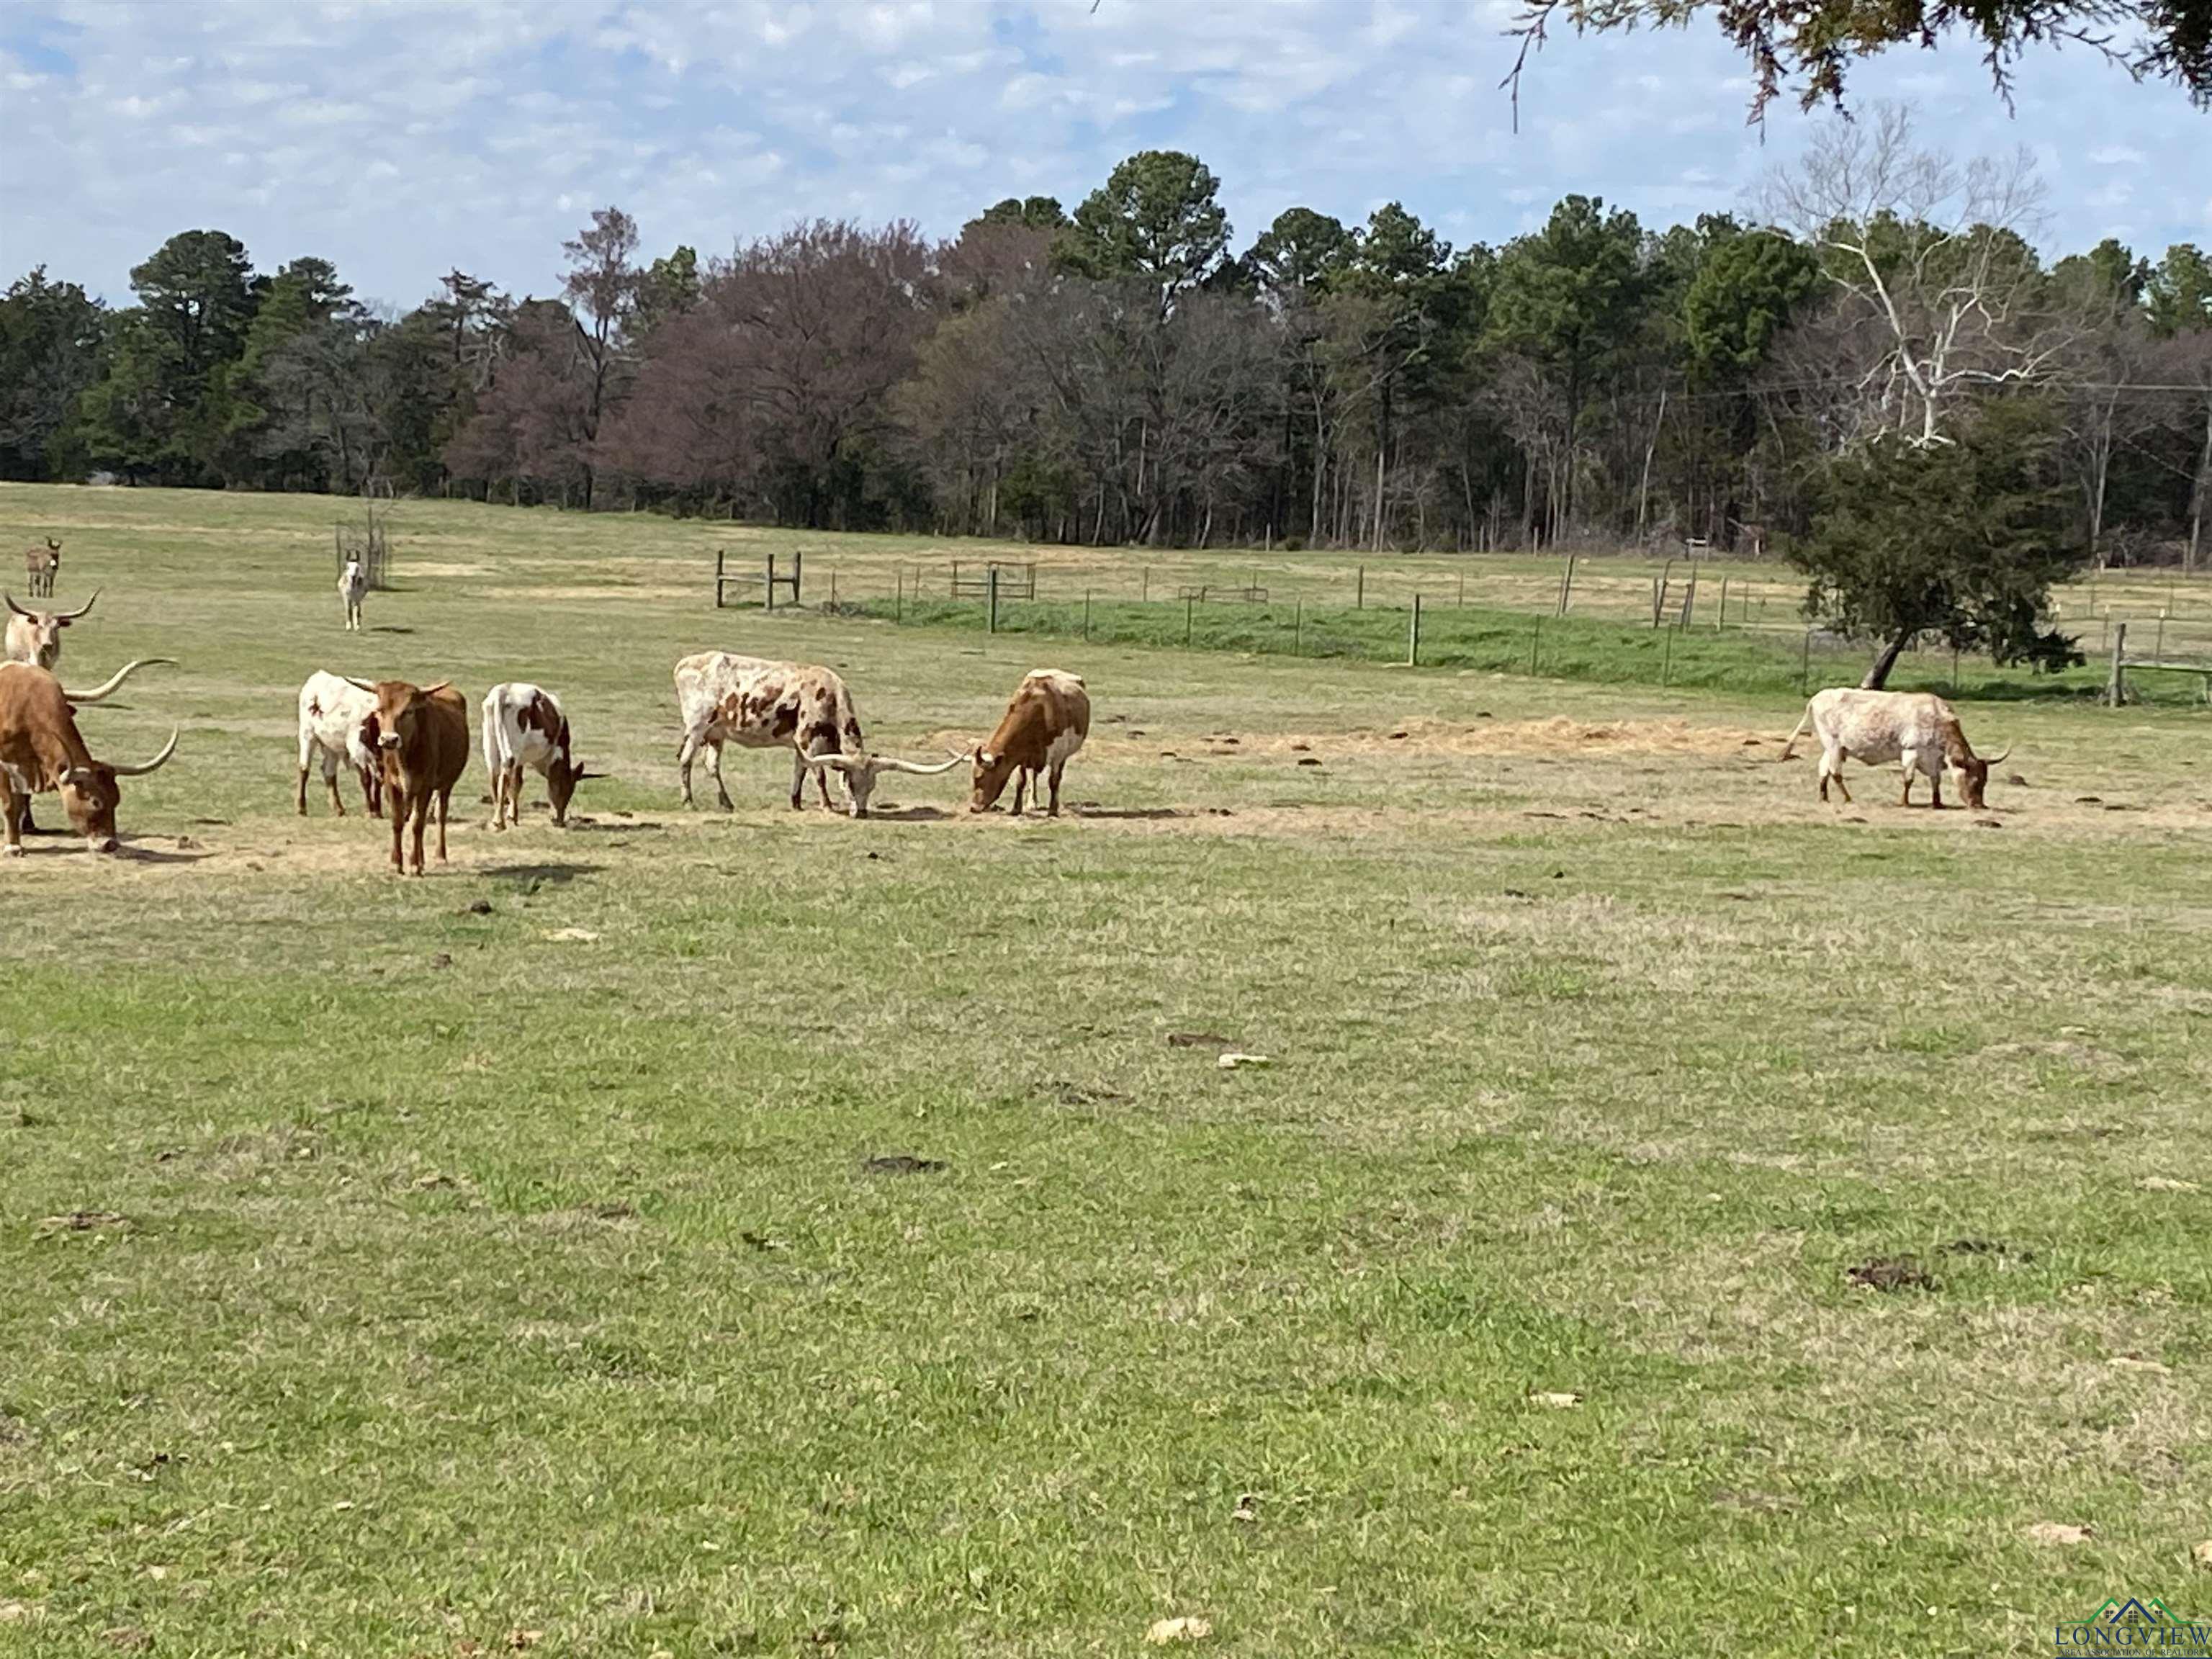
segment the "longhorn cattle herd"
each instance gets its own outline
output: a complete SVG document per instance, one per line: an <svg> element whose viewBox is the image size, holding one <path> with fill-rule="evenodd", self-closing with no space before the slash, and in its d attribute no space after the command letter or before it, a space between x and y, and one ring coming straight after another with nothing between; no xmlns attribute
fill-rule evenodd
<svg viewBox="0 0 2212 1659"><path fill-rule="evenodd" d="M969 764L971 812L990 811L1012 783L1013 815L1022 815L1025 793L1058 817L1063 772L1090 732L1090 696L1080 677L1050 668L1028 673L988 739L931 763L871 753L850 689L830 668L712 651L684 657L673 668L682 737L677 757L682 804L693 806L692 768L703 753L721 808L734 808L720 773L723 746L790 750L790 805L801 808L811 774L823 808L834 811L832 777L851 817L867 817L878 781L889 772L933 776ZM307 814L309 775L319 769L333 816L345 816L339 770L353 775L368 817L389 818L392 868L422 874L425 835L435 806L438 861L445 862L451 794L465 769L471 745L466 699L447 680L425 686L315 672L299 689L295 811ZM138 659L90 690L66 690L57 677L64 630L87 617L100 594L73 609L32 609L6 596L5 657L0 663L0 805L7 854L21 855L33 793L58 792L73 829L94 852L116 851L117 781L158 770L177 750L177 732L150 762L122 766L95 760L75 723L77 708L100 704L136 670L173 659ZM1780 755L1784 762L1809 730L1820 744L1818 793L1826 801L1832 783L1849 802L1843 762L1899 765L1907 806L1916 776L1929 779L1929 808L1941 808L1942 775L1952 773L1970 810L1983 810L1990 769L2008 756L1977 757L1950 705L1933 695L1832 688L1814 695ZM526 771L543 776L555 825L564 825L577 785L598 776L578 761L570 718L557 696L535 683L495 684L481 701L480 738L495 831L520 825ZM61 544L51 539L25 554L33 597L51 597ZM347 631L358 631L364 581L356 563L340 579Z"/></svg>

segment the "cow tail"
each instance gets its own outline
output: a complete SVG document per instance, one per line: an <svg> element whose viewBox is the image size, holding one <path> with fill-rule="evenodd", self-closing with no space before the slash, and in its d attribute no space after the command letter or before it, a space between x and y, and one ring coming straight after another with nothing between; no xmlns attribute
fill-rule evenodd
<svg viewBox="0 0 2212 1659"><path fill-rule="evenodd" d="M1796 727L1785 741L1783 750L1778 758L1778 762L1787 762L1792 758L1792 753L1796 742L1807 732L1813 719L1810 703Z"/></svg>

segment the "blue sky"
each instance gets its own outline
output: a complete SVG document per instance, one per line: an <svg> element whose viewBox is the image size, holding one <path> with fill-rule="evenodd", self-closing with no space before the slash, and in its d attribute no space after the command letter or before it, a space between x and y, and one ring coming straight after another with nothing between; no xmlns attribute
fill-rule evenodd
<svg viewBox="0 0 2212 1659"><path fill-rule="evenodd" d="M1044 191L1073 204L1131 150L1163 146L1194 150L1219 174L1239 246L1291 204L1357 219L1395 197L1456 243L1501 240L1534 225L1563 192L1596 193L1656 226L1742 204L1764 168L1789 160L1819 119L1778 104L1762 131L1746 127L1746 69L1712 27L1598 40L1558 37L1531 68L1517 136L1498 80L1511 61L1508 0L761 0L757 3L448 0L442 3L6 3L0 7L0 282L35 264L125 300L128 269L176 230L220 227L242 238L264 270L304 252L331 258L364 297L406 307L455 264L519 293L554 286L560 245L594 206L615 201L639 217L649 253L689 241L708 256L805 216L908 217L943 235L998 197ZM2154 256L2175 240L2212 243L2212 121L2167 86L2137 87L2087 51L2037 54L2023 66L2009 116L1970 44L1892 53L1860 73L1856 95L1909 103L1924 143L1961 156L2031 149L2050 193L2042 245L2071 250L2113 234Z"/></svg>

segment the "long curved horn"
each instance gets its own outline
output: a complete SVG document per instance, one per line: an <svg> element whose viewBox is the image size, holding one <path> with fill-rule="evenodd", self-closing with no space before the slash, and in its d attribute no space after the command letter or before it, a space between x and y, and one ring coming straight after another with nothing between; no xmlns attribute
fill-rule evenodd
<svg viewBox="0 0 2212 1659"><path fill-rule="evenodd" d="M146 775L159 769L169 760L176 749L180 733L179 730L173 728L172 737L160 753L150 761L135 765L112 765L110 769L117 778Z"/></svg>
<svg viewBox="0 0 2212 1659"><path fill-rule="evenodd" d="M879 757L874 763L878 768L921 775L931 775L941 774L968 761L967 754L956 754L943 763L934 765L926 765L891 757Z"/></svg>
<svg viewBox="0 0 2212 1659"><path fill-rule="evenodd" d="M2006 750L1995 757L1989 759L1986 763L1992 768L2005 762L2008 757L2014 745L2008 745Z"/></svg>
<svg viewBox="0 0 2212 1659"><path fill-rule="evenodd" d="M60 611L52 613L57 620L66 621L80 618L88 612L103 590L97 587L84 605L73 611Z"/></svg>
<svg viewBox="0 0 2212 1659"><path fill-rule="evenodd" d="M156 658L134 660L127 664L100 686L88 690L74 690L64 688L63 695L70 702L79 705L94 704L103 701L120 686L125 678L140 667L158 665L174 665L176 659Z"/></svg>
<svg viewBox="0 0 2212 1659"><path fill-rule="evenodd" d="M441 681L426 687L420 688L421 694L426 696L431 696L449 687L453 683L449 679Z"/></svg>
<svg viewBox="0 0 2212 1659"><path fill-rule="evenodd" d="M12 599L12 595L5 595L5 602L8 609L15 614L35 620L37 613L26 610Z"/></svg>
<svg viewBox="0 0 2212 1659"><path fill-rule="evenodd" d="M357 689L374 695L377 695L378 688L374 683L366 682L350 676L341 676L348 684Z"/></svg>
<svg viewBox="0 0 2212 1659"><path fill-rule="evenodd" d="M880 765L881 762L872 762L865 758L837 752L804 756L805 763L811 768L831 767L848 775L856 769L872 765Z"/></svg>

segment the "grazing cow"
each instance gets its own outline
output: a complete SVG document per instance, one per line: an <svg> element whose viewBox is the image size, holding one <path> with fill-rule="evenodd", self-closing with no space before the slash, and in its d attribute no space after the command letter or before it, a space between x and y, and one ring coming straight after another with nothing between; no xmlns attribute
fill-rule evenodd
<svg viewBox="0 0 2212 1659"><path fill-rule="evenodd" d="M562 825L576 784L603 774L589 773L574 760L570 726L558 700L551 693L529 683L503 683L492 688L483 701L482 743L485 767L491 776L495 830L503 828L509 818L518 826L525 767L544 775L555 825Z"/></svg>
<svg viewBox="0 0 2212 1659"><path fill-rule="evenodd" d="M131 767L100 763L90 755L76 726L74 698L49 672L30 665L0 665L0 821L4 821L4 855L21 856L32 793L58 790L73 826L94 854L116 852L117 780L150 774L168 762L178 743L176 732L154 760Z"/></svg>
<svg viewBox="0 0 2212 1659"><path fill-rule="evenodd" d="M438 859L447 861L447 831L451 792L465 769L470 747L466 700L448 681L422 688L396 679L372 684L349 678L349 684L375 696L374 731L392 835L391 864L395 872L406 872L402 855L403 831L412 827L412 874L423 875L423 842L431 802L436 799L439 834Z"/></svg>
<svg viewBox="0 0 2212 1659"><path fill-rule="evenodd" d="M43 611L26 609L13 599L12 595L4 596L7 610L12 613L6 625L4 639L4 659L54 670L61 653L61 631L88 613L102 591L97 589L85 605L72 611Z"/></svg>
<svg viewBox="0 0 2212 1659"><path fill-rule="evenodd" d="M298 698L297 813L306 816L309 769L319 762L333 816L346 816L336 780L341 762L350 765L360 782L365 809L371 818L381 817L381 764L368 728L376 714L377 697L343 678L318 670L301 685Z"/></svg>
<svg viewBox="0 0 2212 1659"><path fill-rule="evenodd" d="M368 582L361 559L349 556L339 577L337 586L344 614L345 631L361 631L362 627L362 613L363 599L368 590Z"/></svg>
<svg viewBox="0 0 2212 1659"><path fill-rule="evenodd" d="M1900 762L1903 778L1901 804L1908 805L1915 775L1926 775L1931 785L1930 808L1942 809L1941 781L1946 767L1958 773L1969 809L1982 810L1989 769L2008 758L2010 749L1988 761L1977 757L1966 740L1957 716L1943 698L1931 695L1832 687L1813 696L1799 724L1786 741L1779 760L1789 761L1796 741L1810 728L1822 746L1819 773L1820 799L1827 800L1832 780L1847 804L1851 799L1840 771L1846 757L1873 764Z"/></svg>
<svg viewBox="0 0 2212 1659"><path fill-rule="evenodd" d="M1090 722L1090 702L1083 679L1062 671L1046 669L1027 674L989 740L973 752L971 812L981 812L994 806L1011 778L1016 784L1012 811L1018 817L1024 811L1024 790L1038 793L1037 775L1046 773L1049 788L1048 816L1059 816L1060 781L1066 763L1085 743Z"/></svg>
<svg viewBox="0 0 2212 1659"><path fill-rule="evenodd" d="M64 690L64 696L76 706L96 705L108 698L136 669L147 665L173 663L174 659L134 659L99 686L88 690ZM15 666L40 667L50 672L53 663L23 662L13 657L12 649L8 656L0 659L0 667ZM27 797L23 804L22 827L27 833L41 833L31 821L30 802ZM15 623L11 622L9 640L11 648L15 641ZM52 655L58 657L58 642Z"/></svg>
<svg viewBox="0 0 2212 1659"><path fill-rule="evenodd" d="M48 538L42 547L30 548L24 555L29 592L32 597L51 597L60 564L61 542Z"/></svg>
<svg viewBox="0 0 2212 1659"><path fill-rule="evenodd" d="M708 652L687 657L676 664L674 674L684 734L678 759L684 806L692 806L691 764L703 746L722 810L734 810L721 776L721 748L726 741L744 748L791 748L793 754L791 805L800 807L810 756L865 753L865 742L849 692L838 675L824 667ZM826 769L817 768L815 775L825 809L831 806Z"/></svg>

